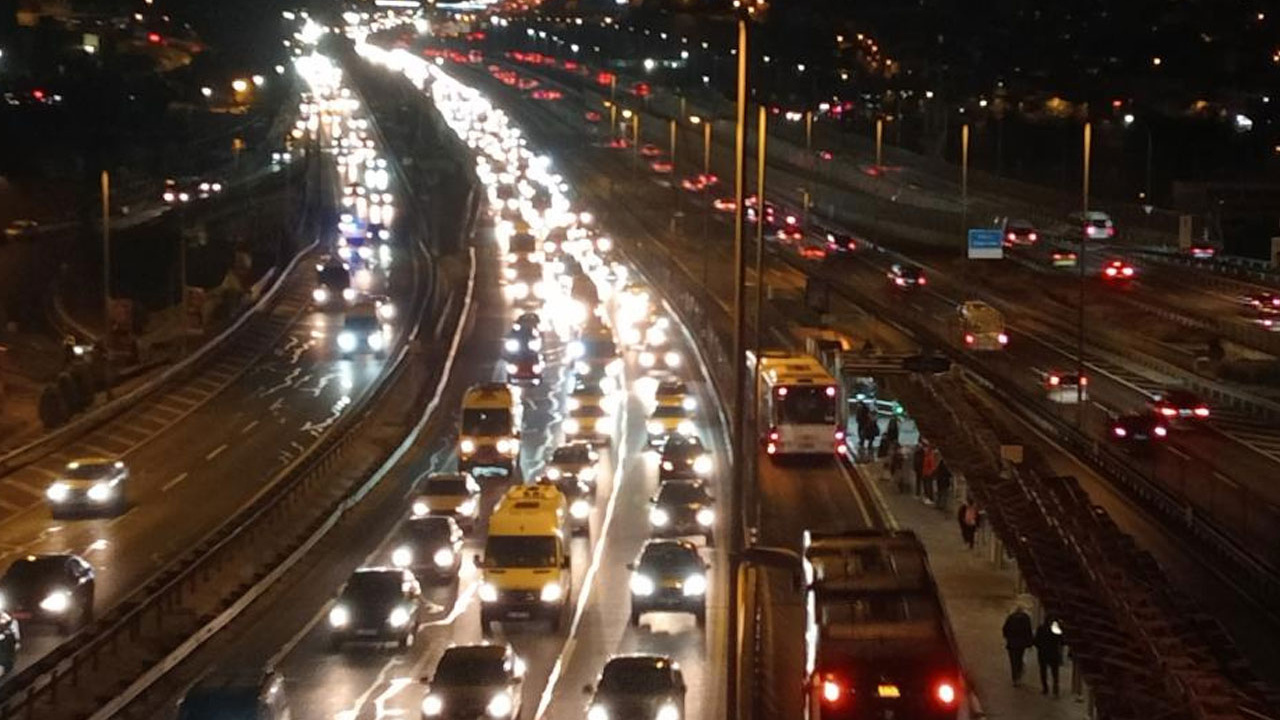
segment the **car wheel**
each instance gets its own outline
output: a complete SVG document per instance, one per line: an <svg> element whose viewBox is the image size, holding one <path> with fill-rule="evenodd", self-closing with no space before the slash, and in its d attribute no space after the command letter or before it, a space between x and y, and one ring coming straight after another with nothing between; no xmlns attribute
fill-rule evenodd
<svg viewBox="0 0 1280 720"><path fill-rule="evenodd" d="M489 615L482 612L480 621L482 634L483 636L488 637L493 634L493 620Z"/></svg>
<svg viewBox="0 0 1280 720"><path fill-rule="evenodd" d="M404 633L398 642L398 645L401 650L405 650L413 646L415 638L415 632L411 630Z"/></svg>

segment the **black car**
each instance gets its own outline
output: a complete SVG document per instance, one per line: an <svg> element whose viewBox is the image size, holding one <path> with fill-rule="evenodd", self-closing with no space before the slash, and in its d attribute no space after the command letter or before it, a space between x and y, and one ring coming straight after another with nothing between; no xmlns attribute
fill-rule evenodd
<svg viewBox="0 0 1280 720"><path fill-rule="evenodd" d="M670 538L702 535L709 547L714 545L714 529L715 517L714 502L704 481L699 479L671 480L661 484L657 495L650 500L649 520L654 537Z"/></svg>
<svg viewBox="0 0 1280 720"><path fill-rule="evenodd" d="M18 622L7 612L0 610L0 677L6 676L14 670L17 660L17 653L21 645L20 631Z"/></svg>
<svg viewBox="0 0 1280 720"><path fill-rule="evenodd" d="M462 556L464 533L452 517L436 515L422 517L412 517L406 520L397 531L392 547L390 558L393 566L412 570L417 579L429 578L442 581L457 579Z"/></svg>
<svg viewBox="0 0 1280 720"><path fill-rule="evenodd" d="M1022 246L1028 246L1033 245L1038 241L1039 237L1037 230L1031 223L1025 220L1013 218L1004 220L1002 227L1003 237L1002 243L1005 247Z"/></svg>
<svg viewBox="0 0 1280 720"><path fill-rule="evenodd" d="M673 434L664 444L659 465L659 481L664 482L673 479L704 478L708 476L713 468L711 454L696 435Z"/></svg>
<svg viewBox="0 0 1280 720"><path fill-rule="evenodd" d="M848 253L856 251L858 247L857 239L850 234L831 230L819 230L820 234L825 240L826 246L829 252L838 253Z"/></svg>
<svg viewBox="0 0 1280 720"><path fill-rule="evenodd" d="M591 697L586 720L629 720L633 718L647 720L683 720L686 684L678 663L663 655L625 655L612 657L606 664L595 687L587 686L583 691Z"/></svg>
<svg viewBox="0 0 1280 720"><path fill-rule="evenodd" d="M1110 422L1108 434L1113 441L1124 443L1146 443L1166 439L1169 433L1168 425L1160 416L1150 412L1141 412L1117 417Z"/></svg>
<svg viewBox="0 0 1280 720"><path fill-rule="evenodd" d="M504 338L503 345L503 355L508 358L512 358L528 352L539 352L542 348L541 333L539 327L540 322L535 316L529 324L522 324L519 318Z"/></svg>
<svg viewBox="0 0 1280 720"><path fill-rule="evenodd" d="M581 481L589 486L593 493L597 485L598 471L596 464L600 456L589 443L578 442L559 446L552 453L546 464L545 473L548 479L558 482L568 479Z"/></svg>
<svg viewBox="0 0 1280 720"><path fill-rule="evenodd" d="M356 291L351 285L351 274L346 264L333 263L323 265L317 268L316 283L312 293L312 298L315 306L324 309L331 309L343 307L356 298Z"/></svg>
<svg viewBox="0 0 1280 720"><path fill-rule="evenodd" d="M386 642L395 640L402 649L412 646L420 622L421 588L412 571L396 568L374 567L357 569L351 576L328 614L328 621L331 631L331 643L335 650L340 649L346 642L355 641Z"/></svg>
<svg viewBox="0 0 1280 720"><path fill-rule="evenodd" d="M530 350L524 350L508 357L505 366L508 382L519 385L536 385L540 383L544 366L540 353Z"/></svg>
<svg viewBox="0 0 1280 720"><path fill-rule="evenodd" d="M422 678L428 689L421 706L423 719L444 718L475 718L514 719L520 717L525 664L509 644L481 644L449 647L443 654L431 678Z"/></svg>
<svg viewBox="0 0 1280 720"><path fill-rule="evenodd" d="M94 596L95 576L92 566L77 555L66 553L55 554L29 555L15 561L0 579L0 609L22 622L54 624L63 633L92 621Z"/></svg>
<svg viewBox="0 0 1280 720"><path fill-rule="evenodd" d="M669 612L694 614L698 627L704 627L706 618L707 565L701 558L695 545L687 540L651 539L646 542L637 560L627 566L633 572L630 580L631 600L630 625L639 626L642 614L649 612Z"/></svg>
<svg viewBox="0 0 1280 720"><path fill-rule="evenodd" d="M201 679L187 691L178 707L178 720L225 720L229 718L252 718L256 720L287 720L291 717L283 675L271 669L237 667L224 671L217 671Z"/></svg>
<svg viewBox="0 0 1280 720"><path fill-rule="evenodd" d="M926 285L927 281L923 269L915 265L900 263L895 263L890 268L887 274L891 287L902 289L910 289Z"/></svg>

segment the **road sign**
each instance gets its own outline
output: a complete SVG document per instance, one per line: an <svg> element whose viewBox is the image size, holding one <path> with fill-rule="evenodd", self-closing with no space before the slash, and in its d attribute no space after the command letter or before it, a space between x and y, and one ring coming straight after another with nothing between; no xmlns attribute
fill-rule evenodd
<svg viewBox="0 0 1280 720"><path fill-rule="evenodd" d="M1003 232L999 229L984 228L980 229L968 229L968 259L1003 259Z"/></svg>

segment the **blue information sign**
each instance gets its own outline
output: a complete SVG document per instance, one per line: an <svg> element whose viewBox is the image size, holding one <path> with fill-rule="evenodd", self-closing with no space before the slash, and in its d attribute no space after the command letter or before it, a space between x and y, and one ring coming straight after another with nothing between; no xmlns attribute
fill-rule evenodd
<svg viewBox="0 0 1280 720"><path fill-rule="evenodd" d="M1003 259L1003 232L999 229L985 228L981 229L968 229L968 259Z"/></svg>

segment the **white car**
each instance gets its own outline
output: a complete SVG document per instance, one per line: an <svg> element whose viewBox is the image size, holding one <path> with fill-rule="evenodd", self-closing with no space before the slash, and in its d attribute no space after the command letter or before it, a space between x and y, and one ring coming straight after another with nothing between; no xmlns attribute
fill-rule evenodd
<svg viewBox="0 0 1280 720"><path fill-rule="evenodd" d="M1054 370L1045 374L1043 382L1047 397L1050 401L1063 404L1074 404L1088 400L1088 377L1073 371Z"/></svg>
<svg viewBox="0 0 1280 720"><path fill-rule="evenodd" d="M1116 231L1113 221L1107 213L1098 211L1090 211L1073 213L1070 218L1081 230L1087 240L1109 240L1114 238Z"/></svg>

